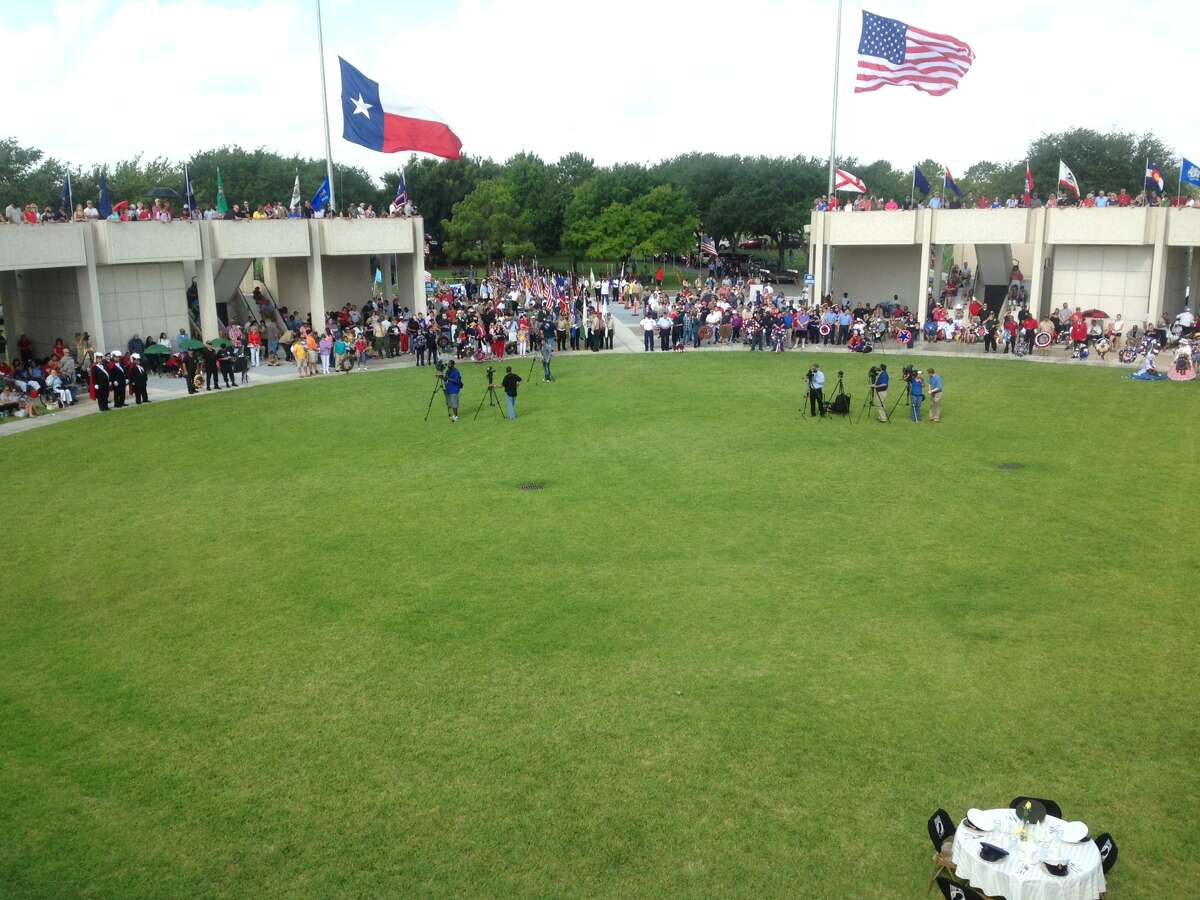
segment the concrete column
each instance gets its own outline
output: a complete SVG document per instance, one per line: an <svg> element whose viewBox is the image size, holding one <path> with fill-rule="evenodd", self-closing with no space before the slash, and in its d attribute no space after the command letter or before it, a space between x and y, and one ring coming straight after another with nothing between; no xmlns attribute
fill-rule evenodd
<svg viewBox="0 0 1200 900"><path fill-rule="evenodd" d="M427 311L424 283L424 242L423 219L417 217L410 219L413 231L413 253L397 255L397 280L398 296L402 305L420 314Z"/></svg>
<svg viewBox="0 0 1200 900"><path fill-rule="evenodd" d="M318 332L323 332L325 328L326 314L324 290L322 257L323 245L320 220L309 220L310 234L310 250L307 263L309 306L313 328Z"/></svg>
<svg viewBox="0 0 1200 900"><path fill-rule="evenodd" d="M202 222L200 227L201 247L201 258L196 261L196 273L200 319L201 339L207 341L220 337L220 325L217 313L215 281L215 268L220 262L214 258L210 223Z"/></svg>
<svg viewBox="0 0 1200 900"><path fill-rule="evenodd" d="M1040 321L1043 307L1042 298L1045 281L1046 255L1045 232L1046 208L1030 210L1033 254L1032 265L1028 278L1030 282L1027 292L1029 309L1032 316Z"/></svg>
<svg viewBox="0 0 1200 900"><path fill-rule="evenodd" d="M928 301L931 245L934 210L917 210L917 224L918 232L921 238L921 249L917 276L918 280L917 289L917 309L918 327L923 328L928 310Z"/></svg>
<svg viewBox="0 0 1200 900"><path fill-rule="evenodd" d="M5 317L6 341L7 345L5 355L9 360L17 353L16 341L25 330L22 305L18 284L20 276L18 271L0 272L0 303L3 307Z"/></svg>
<svg viewBox="0 0 1200 900"><path fill-rule="evenodd" d="M1148 308L1148 319L1157 324L1163 313L1166 281L1166 243L1167 209L1157 208L1148 210L1151 220L1149 224L1153 242L1153 251Z"/></svg>
<svg viewBox="0 0 1200 900"><path fill-rule="evenodd" d="M76 268L78 298L80 306L80 317L82 328L91 335L96 352L111 350L106 344L102 309L99 295L94 230L90 225L84 228L83 234L86 265Z"/></svg>
<svg viewBox="0 0 1200 900"><path fill-rule="evenodd" d="M392 286L392 254L388 253L384 253L379 257L382 276L382 296L385 303L390 305L391 299L393 295Z"/></svg>
<svg viewBox="0 0 1200 900"><path fill-rule="evenodd" d="M1188 280L1188 302L1194 314L1200 304L1200 248L1193 247L1189 249L1191 254Z"/></svg>

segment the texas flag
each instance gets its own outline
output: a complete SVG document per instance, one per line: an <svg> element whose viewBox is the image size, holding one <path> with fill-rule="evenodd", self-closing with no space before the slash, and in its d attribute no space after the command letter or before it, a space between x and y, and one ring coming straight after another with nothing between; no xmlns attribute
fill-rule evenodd
<svg viewBox="0 0 1200 900"><path fill-rule="evenodd" d="M344 122L343 135L344 139L380 152L419 151L450 159L460 158L461 142L440 116L428 109L396 95L339 57L342 84L341 97Z"/></svg>

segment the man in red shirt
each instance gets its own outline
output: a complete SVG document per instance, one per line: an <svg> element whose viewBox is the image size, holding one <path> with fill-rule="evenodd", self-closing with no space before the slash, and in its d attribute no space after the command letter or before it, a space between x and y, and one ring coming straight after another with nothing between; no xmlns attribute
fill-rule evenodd
<svg viewBox="0 0 1200 900"><path fill-rule="evenodd" d="M1132 201L1132 198L1124 188L1122 188L1117 199L1117 205L1120 207L1125 207L1130 205Z"/></svg>
<svg viewBox="0 0 1200 900"><path fill-rule="evenodd" d="M1037 320L1030 311L1026 310L1026 314L1022 324L1023 334L1023 338L1026 344L1028 354L1032 353L1034 348L1033 342L1035 337L1038 325Z"/></svg>
<svg viewBox="0 0 1200 900"><path fill-rule="evenodd" d="M973 297L968 307L969 315L973 321L977 321L981 315L982 305L977 298Z"/></svg>

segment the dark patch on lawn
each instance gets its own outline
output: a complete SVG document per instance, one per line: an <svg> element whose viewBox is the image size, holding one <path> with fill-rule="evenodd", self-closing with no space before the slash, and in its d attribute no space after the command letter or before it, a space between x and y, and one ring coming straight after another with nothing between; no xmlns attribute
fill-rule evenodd
<svg viewBox="0 0 1200 900"><path fill-rule="evenodd" d="M1025 468L1025 463L1013 462L998 463L996 467L1001 470L1017 470Z"/></svg>
<svg viewBox="0 0 1200 900"><path fill-rule="evenodd" d="M541 491L546 487L544 482L535 482L525 482L518 485L518 489L522 491Z"/></svg>

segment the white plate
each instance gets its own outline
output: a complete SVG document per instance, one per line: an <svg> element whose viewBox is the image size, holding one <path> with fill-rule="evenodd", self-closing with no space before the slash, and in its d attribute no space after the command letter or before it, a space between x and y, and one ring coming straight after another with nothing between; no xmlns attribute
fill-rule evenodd
<svg viewBox="0 0 1200 900"><path fill-rule="evenodd" d="M1062 840L1067 842L1076 843L1083 841L1088 836L1088 827L1085 822L1077 821L1065 822L1061 828L1060 835Z"/></svg>
<svg viewBox="0 0 1200 900"><path fill-rule="evenodd" d="M970 825L982 831L991 831L995 825L992 813L975 808L970 808L967 813L967 820Z"/></svg>

